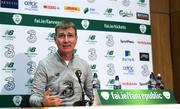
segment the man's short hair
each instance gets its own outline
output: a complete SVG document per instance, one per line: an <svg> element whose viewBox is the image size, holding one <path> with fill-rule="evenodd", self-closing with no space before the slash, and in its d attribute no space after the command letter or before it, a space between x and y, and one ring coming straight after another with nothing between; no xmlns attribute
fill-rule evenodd
<svg viewBox="0 0 180 109"><path fill-rule="evenodd" d="M76 25L72 22L67 20L63 20L59 22L55 27L55 38L57 34L57 30L60 29L64 29L64 30L69 28L73 28L75 30L75 34L77 37L77 30Z"/></svg>

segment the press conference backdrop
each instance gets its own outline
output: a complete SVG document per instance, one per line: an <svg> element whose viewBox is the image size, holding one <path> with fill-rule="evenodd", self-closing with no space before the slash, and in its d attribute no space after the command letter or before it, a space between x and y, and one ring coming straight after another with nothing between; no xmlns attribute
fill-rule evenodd
<svg viewBox="0 0 180 109"><path fill-rule="evenodd" d="M12 0L1 0L0 15L0 98L2 101L2 96L9 97L7 96L18 95L11 98L19 99L26 95L30 94L34 74L36 70L38 62L43 58L56 52L57 48L54 42L54 26L60 21L65 19L73 21L77 25L78 31L78 43L73 53L89 62L93 73L97 73L101 84L101 89L113 89L113 84L115 76L118 75L123 89L147 89L147 86L140 86L138 82L147 82L149 78L150 72L152 72L152 55L151 44L149 0ZM15 105L19 105L17 102Z"/></svg>

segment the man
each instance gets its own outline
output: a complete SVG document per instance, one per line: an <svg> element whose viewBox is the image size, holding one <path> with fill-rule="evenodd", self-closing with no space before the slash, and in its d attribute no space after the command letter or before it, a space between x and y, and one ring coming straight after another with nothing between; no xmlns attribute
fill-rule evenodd
<svg viewBox="0 0 180 109"><path fill-rule="evenodd" d="M58 48L57 52L55 54L51 55L40 61L36 72L34 78L34 83L32 89L32 93L30 97L30 102L31 106L72 106L74 102L79 101L77 100L82 100L82 91L77 77L75 73L78 69L81 72L80 77L82 86L85 93L89 98L91 100L93 99L92 90L92 74L89 66L87 62L82 59L78 57L73 55L73 51L77 42L78 37L77 34L77 30L75 26L72 22L66 21L61 21L60 23L56 25L55 30L55 42Z"/></svg>

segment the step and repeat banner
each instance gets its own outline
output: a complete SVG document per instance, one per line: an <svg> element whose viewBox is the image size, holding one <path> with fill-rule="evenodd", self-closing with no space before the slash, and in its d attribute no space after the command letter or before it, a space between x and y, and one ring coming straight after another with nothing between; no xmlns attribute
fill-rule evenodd
<svg viewBox="0 0 180 109"><path fill-rule="evenodd" d="M0 98L2 103L6 97L10 97L14 105L20 105L15 101L22 99L23 95L27 95L30 94L34 74L39 60L57 51L57 48L53 39L55 31L54 30L55 25L60 21L65 19L73 21L77 25L78 31L78 42L74 51L75 55L79 56L89 62L92 72L97 74L100 81L101 89L113 89L113 87L115 76L119 76L119 80L121 83L121 89L147 89L147 86L141 86L138 82L148 82L150 73L153 71L152 62L151 32L150 31L150 13L149 0L0 0Z"/></svg>

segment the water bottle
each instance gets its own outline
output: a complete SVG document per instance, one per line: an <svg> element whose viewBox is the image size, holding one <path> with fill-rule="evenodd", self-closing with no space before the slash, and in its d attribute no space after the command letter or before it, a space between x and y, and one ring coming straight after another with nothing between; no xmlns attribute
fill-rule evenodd
<svg viewBox="0 0 180 109"><path fill-rule="evenodd" d="M158 90L163 90L164 88L164 83L162 81L161 74L159 74L157 75L156 88Z"/></svg>
<svg viewBox="0 0 180 109"><path fill-rule="evenodd" d="M155 90L156 88L156 80L155 76L153 72L151 72L150 77L150 79L148 83L148 89L150 89Z"/></svg>
<svg viewBox="0 0 180 109"><path fill-rule="evenodd" d="M119 80L119 76L115 76L114 87L114 89L121 89L121 84Z"/></svg>
<svg viewBox="0 0 180 109"><path fill-rule="evenodd" d="M94 73L93 78L93 89L100 89L100 79L99 81L97 73Z"/></svg>

